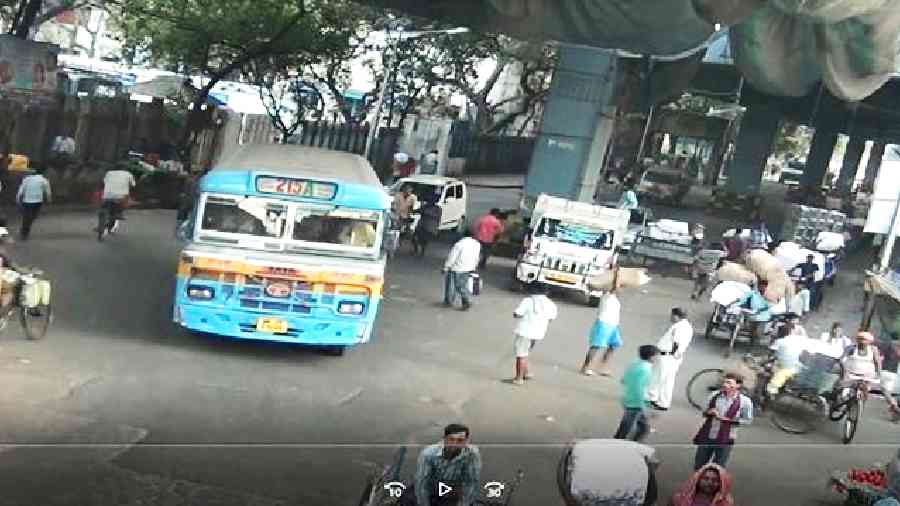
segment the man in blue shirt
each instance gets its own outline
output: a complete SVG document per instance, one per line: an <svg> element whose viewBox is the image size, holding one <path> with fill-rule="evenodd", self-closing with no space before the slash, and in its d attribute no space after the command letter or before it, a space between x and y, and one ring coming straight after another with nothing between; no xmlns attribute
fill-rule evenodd
<svg viewBox="0 0 900 506"><path fill-rule="evenodd" d="M622 378L623 392L622 402L624 409L624 413L614 439L627 439L634 429L634 434L631 439L639 442L643 440L649 432L650 428L645 410L647 393L651 382L653 363L659 351L655 345L644 345L639 348L639 359L634 361L625 372Z"/></svg>
<svg viewBox="0 0 900 506"><path fill-rule="evenodd" d="M638 200L635 192L633 183L627 182L624 187L624 190L617 205L617 209L628 210L632 210L638 208Z"/></svg>
<svg viewBox="0 0 900 506"><path fill-rule="evenodd" d="M51 200L51 189L48 180L42 175L43 169L37 169L34 174L28 176L23 179L17 193L16 200L22 211L22 220L20 232L22 240L28 240L33 222L37 219L43 204Z"/></svg>
<svg viewBox="0 0 900 506"><path fill-rule="evenodd" d="M740 300L740 306L750 311L748 318L752 325L752 334L751 339L754 344L758 342L765 334L766 329L771 318L771 314L769 304L760 292L766 288L762 284L752 287L751 291Z"/></svg>

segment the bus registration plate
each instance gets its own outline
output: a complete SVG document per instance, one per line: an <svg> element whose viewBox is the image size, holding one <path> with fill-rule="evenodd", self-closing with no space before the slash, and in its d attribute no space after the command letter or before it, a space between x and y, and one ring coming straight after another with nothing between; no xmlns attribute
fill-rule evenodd
<svg viewBox="0 0 900 506"><path fill-rule="evenodd" d="M285 320L274 318L259 318L257 321L257 331L267 333L277 334L282 333L286 333L288 329L288 325Z"/></svg>

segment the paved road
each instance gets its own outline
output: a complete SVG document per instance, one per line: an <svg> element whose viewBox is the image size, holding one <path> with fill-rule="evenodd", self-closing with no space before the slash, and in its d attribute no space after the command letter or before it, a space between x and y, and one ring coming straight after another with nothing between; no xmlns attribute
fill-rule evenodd
<svg viewBox="0 0 900 506"><path fill-rule="evenodd" d="M177 247L172 237L173 214L162 211L132 211L124 234L101 244L91 239L91 213L50 214L37 223L32 241L12 246L18 260L45 268L54 280L58 317L51 335L42 342L25 342L15 326L0 339L0 442L30 446L0 447L0 504L228 504L355 504L371 464L386 462L398 444L426 444L438 440L443 424L461 420L472 427L485 459L484 480L509 480L520 467L528 475L514 505L559 505L554 471L562 445L575 438L608 436L620 417L617 381L577 375L593 313L575 297L557 296L562 315L533 357L536 380L523 389L501 382L512 374L511 313L520 296L506 290L511 262L497 259L486 272L487 289L469 314L440 308L440 266L447 244L438 245L424 260L399 256L390 267L386 299L374 341L337 359L309 349L225 340L184 333L169 322ZM883 421L883 406L872 402L855 444L841 447L836 426L807 437L787 436L762 418L745 432L732 460L739 504L817 504L824 498L823 479L830 470L886 459L896 447L898 427ZM670 275L623 296L625 346L614 362L617 374L631 361L639 344L653 342L664 329L670 306L685 303L688 280ZM700 421L679 392L674 409L654 420L657 430L651 437L664 461L661 477L664 492L686 477L693 450L688 443ZM682 385L695 370L721 363L721 344L697 340L679 376ZM491 206L514 207L518 196L509 190L473 191L472 215ZM855 283L846 283L844 299L832 298L827 317L852 317ZM708 312L706 304L686 304L698 328Z"/></svg>

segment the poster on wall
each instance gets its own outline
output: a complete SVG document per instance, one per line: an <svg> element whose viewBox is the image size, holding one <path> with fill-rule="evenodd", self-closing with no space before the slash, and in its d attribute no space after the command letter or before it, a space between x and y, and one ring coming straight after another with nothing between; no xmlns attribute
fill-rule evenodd
<svg viewBox="0 0 900 506"><path fill-rule="evenodd" d="M5 93L12 92L42 94L54 93L57 89L57 58L55 45L24 40L8 35L0 35L0 92Z"/></svg>

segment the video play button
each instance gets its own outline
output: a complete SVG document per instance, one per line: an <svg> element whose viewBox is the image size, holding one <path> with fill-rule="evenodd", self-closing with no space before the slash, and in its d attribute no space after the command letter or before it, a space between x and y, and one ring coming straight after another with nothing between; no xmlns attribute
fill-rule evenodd
<svg viewBox="0 0 900 506"><path fill-rule="evenodd" d="M443 497L452 492L453 488L449 486L442 482L438 482L438 495L439 497Z"/></svg>

